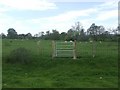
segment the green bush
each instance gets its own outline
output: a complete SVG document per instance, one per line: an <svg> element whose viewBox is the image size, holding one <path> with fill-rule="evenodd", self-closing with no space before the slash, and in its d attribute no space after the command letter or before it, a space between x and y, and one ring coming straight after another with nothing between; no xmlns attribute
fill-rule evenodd
<svg viewBox="0 0 120 90"><path fill-rule="evenodd" d="M31 62L32 58L32 56L31 51L28 50L24 48L19 48L14 50L13 50L8 57L7 62L12 63L16 63L27 64Z"/></svg>

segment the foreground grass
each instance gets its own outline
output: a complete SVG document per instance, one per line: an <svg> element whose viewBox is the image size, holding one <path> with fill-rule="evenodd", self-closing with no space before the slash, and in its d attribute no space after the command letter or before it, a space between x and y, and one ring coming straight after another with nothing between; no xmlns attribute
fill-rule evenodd
<svg viewBox="0 0 120 90"><path fill-rule="evenodd" d="M113 42L104 42L101 44L97 43L97 48L96 57L92 59L91 50L91 44L82 42L82 43L77 42L77 53L79 57L76 61L70 58L56 58L52 59L51 56L52 49L51 46L51 41L41 41L40 47L37 46L36 41L32 40L27 40L23 41L19 40L15 40L11 43L10 44L9 40L4 40L3 43L3 88L9 88L13 87L18 88L29 88L33 87L42 88L57 88L68 88L72 87L79 88L109 88L118 87L118 81L117 56L117 43ZM24 47L31 50L33 53L33 62L29 64L25 65L15 64L10 64L5 62L6 58L13 49L14 49L20 47ZM99 78L102 77L102 79Z"/></svg>

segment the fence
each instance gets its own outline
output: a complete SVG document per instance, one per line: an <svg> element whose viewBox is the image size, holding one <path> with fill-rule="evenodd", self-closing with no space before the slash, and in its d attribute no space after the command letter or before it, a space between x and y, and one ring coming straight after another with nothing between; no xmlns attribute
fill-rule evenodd
<svg viewBox="0 0 120 90"><path fill-rule="evenodd" d="M76 59L76 41L72 42L73 41L67 42L68 41L62 42L58 42L52 41L52 46L53 50L52 55L53 59L55 57L73 57L73 59Z"/></svg>
<svg viewBox="0 0 120 90"><path fill-rule="evenodd" d="M80 58L91 58L95 57L93 58L102 57L111 57L109 56L117 57L118 53L118 46L117 42L107 42L101 41L91 42L85 41L87 42L81 42L79 41L75 42L55 41L41 41L39 47L40 49L39 50L37 49L39 52L41 57L54 57L52 58L57 57L71 57L79 59Z"/></svg>
<svg viewBox="0 0 120 90"><path fill-rule="evenodd" d="M73 57L76 56L78 61L78 59L81 60L81 59L86 59L86 58L92 59L92 57L94 57L94 59L96 59L97 60L97 58L103 58L104 60L105 58L110 58L110 57L114 59L114 58L117 59L118 58L118 42L105 42L105 41L96 41L96 42L89 42L89 41L86 41L86 42L80 42L80 41L77 41L77 42L68 42L66 43L65 41L56 41L56 42L54 41L53 42L51 40L40 40L40 41L37 41L37 40L24 40L24 41L23 40L12 40L12 43L11 40L5 40L3 41L3 48L4 48L4 51L6 51L6 52L3 52L4 55L9 54L10 51L19 47L24 47L31 50L34 54L38 54L39 57L52 58L52 57L56 57L57 56L57 57ZM56 47L55 44L57 44L57 48L59 48L62 47L63 48L63 46L61 46L61 44L64 44L64 46L66 46L66 44L69 44L69 45L67 45L67 48L71 48L71 50L57 50L57 55L56 54L55 52L56 52L55 50L56 48L52 48L52 45L55 47ZM74 53L73 53L73 51L75 52L75 55L73 56ZM68 56L64 54L70 54ZM64 47L65 49L66 47ZM75 49L74 51L73 49ZM9 49L9 52L8 52ZM75 47L74 46L75 45ZM6 49L8 49L6 50ZM51 43L52 42L52 43ZM54 43L54 44L53 43ZM64 52L64 53L63 53ZM5 54L4 53L5 53Z"/></svg>

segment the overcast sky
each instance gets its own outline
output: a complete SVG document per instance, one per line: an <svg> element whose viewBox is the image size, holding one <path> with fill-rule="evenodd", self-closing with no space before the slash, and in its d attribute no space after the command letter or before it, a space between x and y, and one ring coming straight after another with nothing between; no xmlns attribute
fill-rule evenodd
<svg viewBox="0 0 120 90"><path fill-rule="evenodd" d="M118 1L111 0L111 1L108 0L100 2L96 2L91 0L89 2L87 1L83 2L80 0L73 0L69 1L61 0L62 1L55 0L51 2L50 0L0 0L0 33L2 32L6 34L7 34L7 30L10 28L14 28L18 33L19 34L23 33L25 34L30 32L33 35L42 31L44 31L45 32L49 30L56 29L60 32L67 32L75 23L79 21L84 28L85 30L89 28L90 27L92 23L96 23L96 25L102 25L106 27L104 28L116 28L118 24Z"/></svg>

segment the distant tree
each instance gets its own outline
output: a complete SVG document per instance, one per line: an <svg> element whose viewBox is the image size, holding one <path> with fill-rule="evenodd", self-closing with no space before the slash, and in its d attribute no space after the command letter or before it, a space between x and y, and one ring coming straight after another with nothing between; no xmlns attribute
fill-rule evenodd
<svg viewBox="0 0 120 90"><path fill-rule="evenodd" d="M108 42L111 38L111 36L109 31L105 31L103 34L103 41L107 40Z"/></svg>
<svg viewBox="0 0 120 90"><path fill-rule="evenodd" d="M117 29L113 29L112 31L114 35L117 35L118 34L118 30L119 26Z"/></svg>
<svg viewBox="0 0 120 90"><path fill-rule="evenodd" d="M7 37L11 39L16 39L17 37L17 32L14 30L16 29L10 28L9 27Z"/></svg>
<svg viewBox="0 0 120 90"><path fill-rule="evenodd" d="M36 37L36 38L40 36L37 34L35 34L34 37Z"/></svg>
<svg viewBox="0 0 120 90"><path fill-rule="evenodd" d="M73 25L71 29L74 31L74 40L82 40L81 37L83 37L84 29L80 22L76 22L74 27Z"/></svg>
<svg viewBox="0 0 120 90"><path fill-rule="evenodd" d="M51 39L55 40L59 40L60 38L59 31L58 31L54 29L53 28L51 35Z"/></svg>
<svg viewBox="0 0 120 90"><path fill-rule="evenodd" d="M94 23L90 26L91 27L87 29L87 33L91 38L95 40L99 40L102 36L100 36L104 33L105 29L103 26L98 26L94 24L96 23Z"/></svg>
<svg viewBox="0 0 120 90"><path fill-rule="evenodd" d="M44 32L43 31L38 34L40 36L38 37L44 38Z"/></svg>
<svg viewBox="0 0 120 90"><path fill-rule="evenodd" d="M104 33L105 31L105 30L104 26L97 26L97 35L100 35Z"/></svg>
<svg viewBox="0 0 120 90"><path fill-rule="evenodd" d="M109 31L105 31L104 34L106 35L110 35L110 32Z"/></svg>
<svg viewBox="0 0 120 90"><path fill-rule="evenodd" d="M28 33L24 36L26 36L26 39L32 39L32 34L30 33Z"/></svg>
<svg viewBox="0 0 120 90"><path fill-rule="evenodd" d="M49 35L50 35L50 31L46 31L46 34Z"/></svg>
<svg viewBox="0 0 120 90"><path fill-rule="evenodd" d="M77 40L84 41L86 41L87 40L86 35L84 29L81 29L80 34L81 35L79 35Z"/></svg>
<svg viewBox="0 0 120 90"><path fill-rule="evenodd" d="M117 28L112 30L112 31L114 35L113 34L112 38L115 42L118 38L119 26Z"/></svg>
<svg viewBox="0 0 120 90"><path fill-rule="evenodd" d="M1 32L0 37L2 37L2 39L6 38L7 37L3 32L2 34Z"/></svg>
<svg viewBox="0 0 120 90"><path fill-rule="evenodd" d="M97 39L97 40L104 41L105 40L104 35L105 30L104 26L96 26L98 27L97 30L97 37L96 35Z"/></svg>
<svg viewBox="0 0 120 90"><path fill-rule="evenodd" d="M75 30L71 29L69 29L67 33L67 36L64 38L69 41L70 40L75 40Z"/></svg>
<svg viewBox="0 0 120 90"><path fill-rule="evenodd" d="M60 39L62 40L66 40L65 39L67 35L67 33L66 32L62 32L60 35Z"/></svg>
<svg viewBox="0 0 120 90"><path fill-rule="evenodd" d="M47 41L48 40L51 39L50 35L50 31L46 31L46 33L44 37Z"/></svg>
<svg viewBox="0 0 120 90"><path fill-rule="evenodd" d="M97 30L96 29L97 27L94 22L90 27L90 28L87 29L87 34L92 36L95 35L96 35Z"/></svg>
<svg viewBox="0 0 120 90"><path fill-rule="evenodd" d="M44 34L43 30L41 33L41 36L45 35Z"/></svg>
<svg viewBox="0 0 120 90"><path fill-rule="evenodd" d="M18 37L20 39L25 39L26 35L24 34L19 34Z"/></svg>
<svg viewBox="0 0 120 90"><path fill-rule="evenodd" d="M76 22L75 24L75 28L76 32L80 35L81 30L83 30L83 27L81 23L80 22Z"/></svg>
<svg viewBox="0 0 120 90"><path fill-rule="evenodd" d="M72 28L68 30L66 38L66 40L81 40L81 37L84 37L84 33L83 35L84 31L83 27L80 22L76 22L74 26L72 26Z"/></svg>

